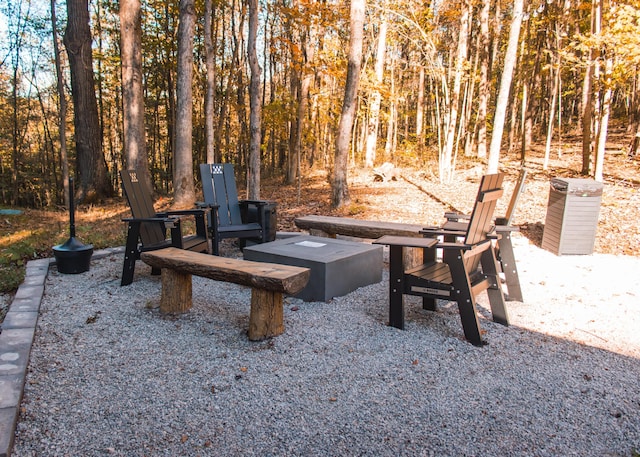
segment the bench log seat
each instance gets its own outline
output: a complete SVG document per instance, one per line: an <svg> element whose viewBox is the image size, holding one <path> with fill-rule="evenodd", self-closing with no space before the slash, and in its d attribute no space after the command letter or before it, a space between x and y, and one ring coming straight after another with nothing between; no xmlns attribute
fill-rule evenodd
<svg viewBox="0 0 640 457"><path fill-rule="evenodd" d="M222 257L171 248L141 253L141 259L151 267L161 269L162 289L160 307L161 313L179 313L188 311L192 305L192 275L204 277L218 281L228 282L251 287L252 291L248 334L249 340L256 341L284 333L283 293L292 295L305 288L310 276L310 270L306 268L262 262L256 262Z"/></svg>
<svg viewBox="0 0 640 457"><path fill-rule="evenodd" d="M422 237L421 231L425 226L416 224L382 221L368 220L331 216L309 215L300 217L294 219L294 223L298 228L309 231L311 235L336 238L336 235L375 240L384 236L395 236ZM423 260L423 250L407 248L403 251L404 263L407 267L421 264Z"/></svg>
<svg viewBox="0 0 640 457"><path fill-rule="evenodd" d="M304 230L309 230L311 235L323 235L335 238L336 235L340 235L368 239L377 239L386 235L422 237L420 232L424 227L423 225L404 223L382 221L364 220L349 218L331 216L309 215L295 218L294 222L297 227ZM322 232L320 233L312 233L311 231Z"/></svg>

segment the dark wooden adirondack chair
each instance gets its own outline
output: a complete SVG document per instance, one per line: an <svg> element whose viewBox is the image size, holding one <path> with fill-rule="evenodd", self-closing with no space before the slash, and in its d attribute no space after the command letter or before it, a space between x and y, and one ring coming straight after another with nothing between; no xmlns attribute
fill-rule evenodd
<svg viewBox="0 0 640 457"><path fill-rule="evenodd" d="M143 181L138 180L136 170L123 171L121 175L123 188L125 196L131 209L132 217L123 219L127 224L127 236L121 286L132 284L134 273L135 263L140 257L141 252L160 249L171 246L183 249L199 252L209 252L205 215L209 211L201 209L172 211L156 213L153 204L151 191ZM196 234L182 236L181 218L186 216L194 217ZM170 232L171 237L167 238L167 228Z"/></svg>
<svg viewBox="0 0 640 457"><path fill-rule="evenodd" d="M389 325L404 329L404 295L423 296L423 308L430 310L436 310L436 300L440 299L457 302L464 332L465 338L473 344L478 346L483 344L476 308L478 294L487 290L494 321L508 326L508 316L498 274L498 266L490 235L493 224L493 215L497 200L502 194L503 173L483 176L473 210L467 225L463 242L449 242L429 237L443 237L450 234L441 228L424 229L425 238L386 236L374 241L378 244L390 245L389 290ZM424 249L424 264L404 270L403 262L403 250L407 247ZM442 260L437 259L436 249L442 250Z"/></svg>
<svg viewBox="0 0 640 457"><path fill-rule="evenodd" d="M506 213L504 217L497 217L495 220L495 231L498 236L496 246L496 255L503 273L508 293L508 299L522 302L523 299L511 237L513 231L518 231L517 227L511 225L511 221L514 214L519 199L524 189L527 172L526 167L521 169L511 197ZM441 228L448 230L464 235L468 224L469 216L451 212L446 212L445 216L447 220ZM451 241L452 237L448 237L444 240Z"/></svg>
<svg viewBox="0 0 640 457"><path fill-rule="evenodd" d="M266 233L263 207L270 202L259 200L238 200L233 164L200 164L200 170L203 189L204 205L212 210L209 215L209 227L214 255L219 255L219 244L222 239L235 238L240 239L240 247L243 248L247 239L252 239L258 242L265 240ZM253 220L249 220L248 214L254 215Z"/></svg>

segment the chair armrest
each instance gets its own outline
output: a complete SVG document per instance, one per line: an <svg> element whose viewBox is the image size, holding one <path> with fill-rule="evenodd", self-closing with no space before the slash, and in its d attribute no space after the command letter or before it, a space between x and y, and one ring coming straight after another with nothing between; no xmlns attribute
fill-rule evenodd
<svg viewBox="0 0 640 457"><path fill-rule="evenodd" d="M451 221L468 220L470 219L470 215L457 213L455 212L445 212L444 216L447 220Z"/></svg>
<svg viewBox="0 0 640 457"><path fill-rule="evenodd" d="M122 218L121 220L124 222L172 222L176 220L176 218L170 217L154 217L150 218Z"/></svg>
<svg viewBox="0 0 640 457"><path fill-rule="evenodd" d="M433 238L427 238L411 237L388 235L386 235L374 241L373 244L379 244L393 246L411 247L418 248L429 248L433 247L438 244L437 240Z"/></svg>
<svg viewBox="0 0 640 457"><path fill-rule="evenodd" d="M164 214L170 217L172 216L189 215L193 215L198 216L202 215L206 213L207 209L203 208L198 208L200 209L194 209L176 210L172 210L164 212L157 214Z"/></svg>
<svg viewBox="0 0 640 457"><path fill-rule="evenodd" d="M424 235L428 235L432 237L437 236L454 236L463 237L466 235L466 231L454 230L448 230L442 227L427 227L420 230L420 233Z"/></svg>
<svg viewBox="0 0 640 457"><path fill-rule="evenodd" d="M515 226L505 225L496 225L494 229L494 231L499 233L502 232L507 232L520 231L519 227Z"/></svg>
<svg viewBox="0 0 640 457"><path fill-rule="evenodd" d="M253 200L243 199L245 200L240 200L238 201L239 205L243 206L254 205L260 207L264 206L270 202L263 200Z"/></svg>
<svg viewBox="0 0 640 457"><path fill-rule="evenodd" d="M491 239L486 239L474 244L469 244L453 242L444 242L438 243L436 247L445 250L458 250L480 252L485 250L491 247Z"/></svg>
<svg viewBox="0 0 640 457"><path fill-rule="evenodd" d="M179 218L173 217L154 217L152 218L122 218L121 220L130 224L139 224L147 222L148 223L163 223L166 228L172 228L180 224Z"/></svg>
<svg viewBox="0 0 640 457"><path fill-rule="evenodd" d="M198 207L203 209L208 208L215 209L219 208L220 205L212 203L202 202L197 202L194 204Z"/></svg>

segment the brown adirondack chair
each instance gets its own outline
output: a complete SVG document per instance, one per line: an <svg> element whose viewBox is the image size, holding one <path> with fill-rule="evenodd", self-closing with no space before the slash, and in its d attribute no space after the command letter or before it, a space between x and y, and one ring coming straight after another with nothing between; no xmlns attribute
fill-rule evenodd
<svg viewBox="0 0 640 457"><path fill-rule="evenodd" d="M142 181L138 179L136 170L122 170L121 175L123 188L125 196L131 209L132 217L121 219L127 223L127 236L121 286L132 284L134 273L135 263L140 257L141 252L156 250L171 246L183 249L199 252L209 252L207 232L205 216L208 211L203 209L184 210L161 212L156 212L153 205L151 189ZM195 234L182 236L181 217L195 217ZM171 237L167 238L167 229L168 229ZM156 275L160 271L152 270Z"/></svg>
<svg viewBox="0 0 640 457"><path fill-rule="evenodd" d="M266 241L267 233L264 207L271 203L263 200L239 200L238 197L233 164L201 164L200 169L204 200L204 205L212 210L209 215L208 224L214 256L219 254L219 244L222 239L235 238L240 239L240 247L243 248L247 239L257 242Z"/></svg>
<svg viewBox="0 0 640 457"><path fill-rule="evenodd" d="M465 337L471 343L478 346L483 344L476 308L478 294L487 291L494 321L508 326L508 316L498 274L498 267L490 234L493 227L493 215L498 198L502 195L503 173L483 176L472 213L466 227L462 242L452 241L440 241L438 237L447 236L451 233L440 228L422 230L427 238L386 236L374 241L378 244L390 245L389 276L389 325L404 329L404 295L414 295L423 297L423 308L435 311L438 299L457 302ZM410 248L424 248L424 263L405 270L403 263L403 249ZM442 260L437 259L436 250L442 250Z"/></svg>
<svg viewBox="0 0 640 457"><path fill-rule="evenodd" d="M495 231L498 236L496 244L496 257L499 262L508 294L508 300L523 301L522 293L512 241L512 232L519 231L517 227L510 225L519 199L524 189L527 173L527 169L523 167L521 169L512 194L505 216L495 218ZM469 216L452 212L448 212L444 214L447 220L442 227L443 229L464 234L468 224ZM456 237L446 237L445 240L450 241Z"/></svg>

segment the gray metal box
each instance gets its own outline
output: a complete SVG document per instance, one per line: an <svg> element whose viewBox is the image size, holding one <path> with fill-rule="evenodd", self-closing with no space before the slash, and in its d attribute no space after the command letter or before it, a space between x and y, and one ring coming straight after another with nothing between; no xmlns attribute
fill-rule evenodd
<svg viewBox="0 0 640 457"><path fill-rule="evenodd" d="M591 254L593 250L603 187L602 183L590 179L568 178L553 178L551 182L546 218L541 247L558 255L569 254Z"/></svg>
<svg viewBox="0 0 640 457"><path fill-rule="evenodd" d="M295 296L306 301L328 301L334 297L345 295L360 287L380 282L382 278L383 250L382 246L336 239L304 235L300 235L267 243L246 247L243 252L245 260L259 261L311 268L311 274L307 286Z"/></svg>

